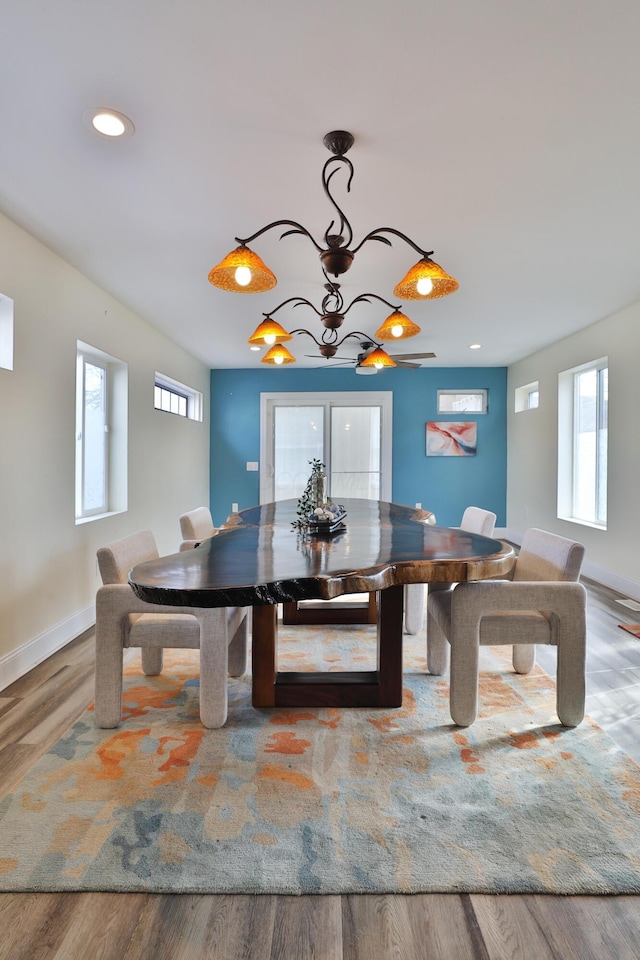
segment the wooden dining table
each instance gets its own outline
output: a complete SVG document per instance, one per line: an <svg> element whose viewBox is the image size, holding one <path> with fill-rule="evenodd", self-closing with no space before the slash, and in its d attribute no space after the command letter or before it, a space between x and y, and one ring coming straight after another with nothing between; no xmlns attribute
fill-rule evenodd
<svg viewBox="0 0 640 960"><path fill-rule="evenodd" d="M513 548L506 543L453 528L434 526L432 513L399 504L366 499L344 499L346 518L337 532L304 537L292 525L296 518L297 500L287 500L256 506L232 515L218 535L190 550L135 565L128 578L135 595L151 603L200 607L253 606L252 653L252 700L254 707L308 707L329 706L396 707L402 704L403 595L405 584L477 580L507 575L516 559ZM277 604L303 600L329 600L351 593L377 593L377 664L375 670L316 672L277 670Z"/></svg>

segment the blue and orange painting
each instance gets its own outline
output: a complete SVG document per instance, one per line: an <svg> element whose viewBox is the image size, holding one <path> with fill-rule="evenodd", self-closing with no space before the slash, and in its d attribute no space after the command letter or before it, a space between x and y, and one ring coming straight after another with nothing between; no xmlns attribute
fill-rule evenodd
<svg viewBox="0 0 640 960"><path fill-rule="evenodd" d="M426 456L472 456L476 455L477 437L477 422L453 422L426 422Z"/></svg>

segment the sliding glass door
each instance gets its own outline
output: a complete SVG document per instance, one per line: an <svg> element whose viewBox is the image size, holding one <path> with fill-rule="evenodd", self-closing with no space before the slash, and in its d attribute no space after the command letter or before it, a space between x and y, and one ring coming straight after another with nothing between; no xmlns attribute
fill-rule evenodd
<svg viewBox="0 0 640 960"><path fill-rule="evenodd" d="M271 463L267 462L273 482L272 495L268 497L267 502L291 498L298 498L303 490L310 472L309 460L318 459L324 462L324 406L295 406L275 405L273 409L273 446L270 457Z"/></svg>
<svg viewBox="0 0 640 960"><path fill-rule="evenodd" d="M325 463L329 484L329 494L334 499L350 497L391 500L391 460L392 392L368 392L308 394L261 394L261 449L260 492L261 502L300 497L310 472L309 460L318 459Z"/></svg>
<svg viewBox="0 0 640 960"><path fill-rule="evenodd" d="M336 405L330 407L330 491L334 498L352 497L368 499L380 499L382 464L381 409L379 405L363 406L352 406Z"/></svg>

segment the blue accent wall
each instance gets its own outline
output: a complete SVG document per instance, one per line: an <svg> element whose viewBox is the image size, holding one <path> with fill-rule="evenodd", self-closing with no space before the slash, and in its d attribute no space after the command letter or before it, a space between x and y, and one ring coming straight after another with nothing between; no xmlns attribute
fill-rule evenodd
<svg viewBox="0 0 640 960"><path fill-rule="evenodd" d="M215 525L224 522L234 501L242 509L259 503L259 473L246 471L246 461L260 461L260 392L393 391L393 501L410 505L421 502L424 509L433 510L440 525L458 525L466 506L471 504L496 512L498 526L506 525L506 402L507 368L468 368L400 369L386 370L372 377L356 376L352 370L297 369L211 370L211 482L210 505ZM425 423L430 420L476 420L478 424L477 454L470 457L426 457ZM488 414L437 415L437 389L488 389Z"/></svg>

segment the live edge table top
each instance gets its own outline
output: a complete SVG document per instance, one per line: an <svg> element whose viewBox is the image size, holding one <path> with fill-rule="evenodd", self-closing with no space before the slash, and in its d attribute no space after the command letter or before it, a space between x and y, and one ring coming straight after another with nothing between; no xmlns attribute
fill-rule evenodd
<svg viewBox="0 0 640 960"><path fill-rule="evenodd" d="M147 602L184 606L209 607L260 605L308 599L327 600L344 594L377 591L409 583L458 582L503 576L509 572L515 560L513 549L505 543L456 529L433 525L433 514L403 505L365 499L345 499L345 529L332 535L304 541L290 526L296 518L297 500L286 500L250 508L232 516L220 533L193 549L136 565L128 578L136 595Z"/></svg>

